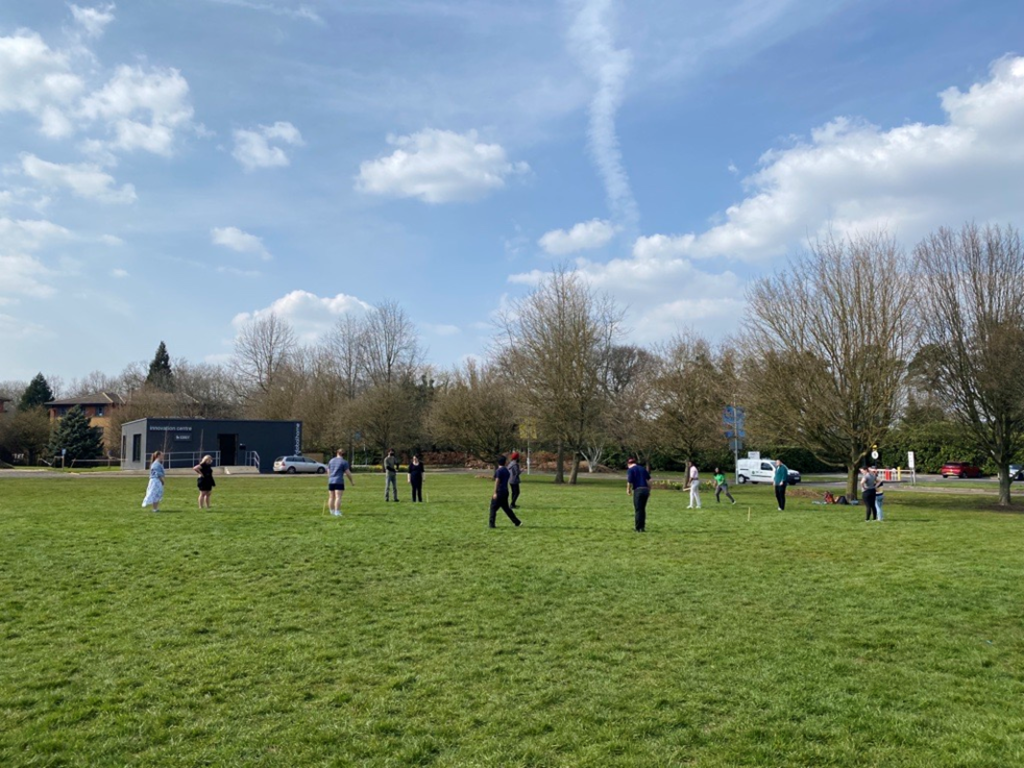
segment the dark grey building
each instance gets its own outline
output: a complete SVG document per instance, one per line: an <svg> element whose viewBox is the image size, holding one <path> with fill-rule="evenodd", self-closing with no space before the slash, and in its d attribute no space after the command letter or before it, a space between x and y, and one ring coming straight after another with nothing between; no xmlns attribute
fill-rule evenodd
<svg viewBox="0 0 1024 768"><path fill-rule="evenodd" d="M151 452L159 449L165 453L164 467L169 468L193 467L206 453L213 456L215 466L257 466L262 474L272 472L274 459L279 455L301 454L302 436L302 421L235 420L168 418L145 418L122 424L121 465L122 469L146 469Z"/></svg>

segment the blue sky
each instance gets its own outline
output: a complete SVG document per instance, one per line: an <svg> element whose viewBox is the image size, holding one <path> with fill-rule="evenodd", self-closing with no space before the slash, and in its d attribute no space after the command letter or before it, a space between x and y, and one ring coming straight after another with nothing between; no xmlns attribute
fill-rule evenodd
<svg viewBox="0 0 1024 768"><path fill-rule="evenodd" d="M827 228L840 233L887 228L909 247L932 228L966 221L1024 224L1024 20L1018 0L837 1L803 0L519 0L139 0L111 3L6 0L0 7L0 380L28 379L38 371L67 381L96 369L114 375L131 362L150 360L161 339L174 359L223 361L245 319L273 310L311 342L347 312L395 299L417 326L429 360L443 367L487 351L493 315L559 264L574 265L623 305L629 339L651 345L689 328L718 340L738 329L746 283L781 266Z"/></svg>

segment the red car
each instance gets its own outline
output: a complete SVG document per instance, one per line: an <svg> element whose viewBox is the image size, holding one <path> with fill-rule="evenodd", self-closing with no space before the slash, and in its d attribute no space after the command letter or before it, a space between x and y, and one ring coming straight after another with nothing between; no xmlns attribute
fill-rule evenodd
<svg viewBox="0 0 1024 768"><path fill-rule="evenodd" d="M983 476L980 468L967 462L947 462L941 468L940 473L943 478L951 477L968 478L979 478Z"/></svg>

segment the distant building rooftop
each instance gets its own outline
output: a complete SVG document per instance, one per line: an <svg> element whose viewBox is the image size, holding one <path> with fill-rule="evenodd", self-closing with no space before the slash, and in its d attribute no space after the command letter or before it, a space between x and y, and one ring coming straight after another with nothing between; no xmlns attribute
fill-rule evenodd
<svg viewBox="0 0 1024 768"><path fill-rule="evenodd" d="M126 403L125 399L116 393L104 392L98 392L70 398L51 401L44 404L49 407L58 406L91 405L123 405Z"/></svg>

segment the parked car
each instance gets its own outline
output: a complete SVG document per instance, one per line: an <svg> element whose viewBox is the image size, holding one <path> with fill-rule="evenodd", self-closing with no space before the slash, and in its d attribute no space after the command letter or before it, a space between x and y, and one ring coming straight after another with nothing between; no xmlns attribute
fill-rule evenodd
<svg viewBox="0 0 1024 768"><path fill-rule="evenodd" d="M308 473L323 474L327 472L327 466L310 458L299 455L277 457L274 462L273 469L274 473L286 473L290 474L301 473Z"/></svg>
<svg viewBox="0 0 1024 768"><path fill-rule="evenodd" d="M773 483L775 467L773 459L755 459L743 458L738 460L737 467L737 478L739 484L764 482ZM788 484L793 485L801 482L801 474L794 470L789 470L788 477Z"/></svg>
<svg viewBox="0 0 1024 768"><path fill-rule="evenodd" d="M943 478L953 477L964 478L979 478L983 476L980 468L967 462L948 462L940 468L940 473Z"/></svg>
<svg viewBox="0 0 1024 768"><path fill-rule="evenodd" d="M1009 467L1009 474L1011 481L1020 481L1024 480L1024 467L1019 464L1011 464Z"/></svg>

